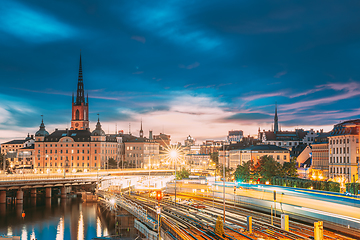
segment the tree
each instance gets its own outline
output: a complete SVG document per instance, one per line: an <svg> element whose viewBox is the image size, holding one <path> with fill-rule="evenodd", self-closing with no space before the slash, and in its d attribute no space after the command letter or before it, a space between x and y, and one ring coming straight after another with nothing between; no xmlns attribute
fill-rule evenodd
<svg viewBox="0 0 360 240"><path fill-rule="evenodd" d="M280 176L282 172L282 165L271 157L272 156L264 155L266 156L262 156L258 162L256 164L254 168L254 173L260 175L260 177L267 181L271 180L272 177L276 176Z"/></svg>
<svg viewBox="0 0 360 240"><path fill-rule="evenodd" d="M297 171L296 164L297 166L296 159L291 159L290 162L284 162L282 168L282 176L287 177L296 177L298 176Z"/></svg>
<svg viewBox="0 0 360 240"><path fill-rule="evenodd" d="M188 178L190 175L190 171L189 171L184 168L183 167L181 171L177 171L176 174L176 179L179 180L186 178Z"/></svg>
<svg viewBox="0 0 360 240"><path fill-rule="evenodd" d="M234 173L234 177L236 181L244 181L246 182L250 180L252 176L253 165L252 161L246 161L248 162L243 162L243 164L242 165L238 165L237 168Z"/></svg>
<svg viewBox="0 0 360 240"><path fill-rule="evenodd" d="M229 179L231 174L229 173L234 170L231 168L225 167L225 178L228 179ZM220 177L223 177L223 164L219 164L219 168L218 171L220 175Z"/></svg>
<svg viewBox="0 0 360 240"><path fill-rule="evenodd" d="M118 168L116 160L112 158L109 158L108 161L108 169L117 169Z"/></svg>
<svg viewBox="0 0 360 240"><path fill-rule="evenodd" d="M218 165L219 161L218 160L218 152L214 152L210 154L210 158L213 163L215 163L215 165Z"/></svg>

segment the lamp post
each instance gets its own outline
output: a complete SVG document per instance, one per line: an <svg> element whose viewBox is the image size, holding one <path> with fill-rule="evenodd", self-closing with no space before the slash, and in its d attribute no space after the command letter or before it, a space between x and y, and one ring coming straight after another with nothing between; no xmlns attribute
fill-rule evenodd
<svg viewBox="0 0 360 240"><path fill-rule="evenodd" d="M74 150L73 149L71 150L72 154L70 162L71 168L71 175L73 171L72 158L73 160L73 152Z"/></svg>
<svg viewBox="0 0 360 240"><path fill-rule="evenodd" d="M224 142L223 149L224 162L223 165L223 226L225 226L225 164L226 160L225 156L226 158L225 153L225 144Z"/></svg>
<svg viewBox="0 0 360 240"><path fill-rule="evenodd" d="M177 191L176 187L178 186L176 186L177 178L176 180L177 176L177 163L176 165L177 160L176 162L178 155L178 151L175 149L173 149L169 152L170 158L174 160L175 176L175 181L174 179L175 183L175 206L176 204L176 197Z"/></svg>

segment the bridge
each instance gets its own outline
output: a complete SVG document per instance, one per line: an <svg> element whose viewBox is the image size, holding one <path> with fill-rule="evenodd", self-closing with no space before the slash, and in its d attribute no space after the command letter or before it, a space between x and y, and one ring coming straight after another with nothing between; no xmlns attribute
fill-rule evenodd
<svg viewBox="0 0 360 240"><path fill-rule="evenodd" d="M3 204L7 202L7 191L16 191L16 203L23 204L24 190L30 191L30 197L36 198L38 189L45 189L45 198L51 198L53 188L59 188L61 192L61 197L65 198L67 193L72 186L95 186L103 182L110 178L129 176L169 176L174 174L174 170L170 169L149 170L141 169L123 169L121 170L99 170L95 172L81 173L74 173L62 175L63 174L18 174L0 175L0 204Z"/></svg>

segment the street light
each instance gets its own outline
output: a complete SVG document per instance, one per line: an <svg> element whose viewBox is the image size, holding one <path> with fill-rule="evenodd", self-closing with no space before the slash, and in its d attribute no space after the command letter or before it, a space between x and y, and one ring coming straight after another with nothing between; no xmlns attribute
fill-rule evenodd
<svg viewBox="0 0 360 240"><path fill-rule="evenodd" d="M175 175L175 205L176 203L176 196L177 192L176 188L177 178L176 180L177 172L177 162L180 156L180 154L181 150L179 146L173 145L171 146L167 146L166 150L165 148L165 153L168 159L172 161L174 161Z"/></svg>

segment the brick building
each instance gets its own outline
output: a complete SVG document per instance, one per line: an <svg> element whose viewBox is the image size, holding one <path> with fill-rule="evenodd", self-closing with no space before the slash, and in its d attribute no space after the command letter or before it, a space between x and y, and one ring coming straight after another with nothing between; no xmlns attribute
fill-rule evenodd
<svg viewBox="0 0 360 240"><path fill-rule="evenodd" d="M118 161L118 148L121 143L118 139L117 135L106 135L101 127L100 120L98 119L95 130L91 132L89 126L89 107L88 98L85 100L81 59L80 55L79 73L76 99L72 98L72 109L71 128L63 130L56 129L50 135L46 130L43 121L35 135L35 140L34 149L35 159L34 163L35 173L54 173L75 172L79 171L83 172L94 171L100 168L106 168L110 157Z"/></svg>

